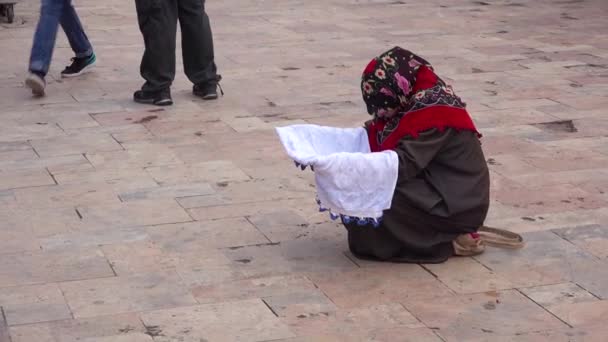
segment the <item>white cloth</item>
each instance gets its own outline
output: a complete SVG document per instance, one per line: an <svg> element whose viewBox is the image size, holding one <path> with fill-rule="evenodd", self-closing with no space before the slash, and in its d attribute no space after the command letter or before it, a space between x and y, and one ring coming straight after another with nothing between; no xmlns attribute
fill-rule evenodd
<svg viewBox="0 0 608 342"><path fill-rule="evenodd" d="M362 128L340 128L311 125L293 125L276 129L280 139L288 155L295 161L300 164L313 166L318 195L321 207L330 210L332 214L361 218L381 218L383 211L390 208L397 181L399 163L397 154L393 151L371 153L366 130Z"/></svg>

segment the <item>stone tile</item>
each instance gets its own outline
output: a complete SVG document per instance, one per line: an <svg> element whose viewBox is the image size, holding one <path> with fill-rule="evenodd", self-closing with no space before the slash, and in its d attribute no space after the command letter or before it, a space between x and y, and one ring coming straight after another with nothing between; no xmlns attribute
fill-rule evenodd
<svg viewBox="0 0 608 342"><path fill-rule="evenodd" d="M121 144L133 140L150 139L154 137L143 125L127 125L123 126L99 126L91 128L66 129L66 133L74 135L84 134L95 135L99 135L103 136L108 135L114 139L117 143Z"/></svg>
<svg viewBox="0 0 608 342"><path fill-rule="evenodd" d="M152 109L154 110L138 111L133 112L125 111L98 113L90 115L102 126L118 126L132 124L141 124L167 117L168 113L161 109L162 110Z"/></svg>
<svg viewBox="0 0 608 342"><path fill-rule="evenodd" d="M23 229L20 231L16 231L13 229L6 230L2 229L0 231L0 254L8 254L24 252L31 251L36 251L40 249L40 243L38 239L31 237L31 229Z"/></svg>
<svg viewBox="0 0 608 342"><path fill-rule="evenodd" d="M2 307L0 307L0 342L11 342L9 330L8 326L5 319L4 312Z"/></svg>
<svg viewBox="0 0 608 342"><path fill-rule="evenodd" d="M121 200L125 202L140 200L162 198L187 199L193 197L213 195L215 191L209 183L191 183L187 184L164 187L156 187L123 193L119 195ZM177 201L182 205L181 201Z"/></svg>
<svg viewBox="0 0 608 342"><path fill-rule="evenodd" d="M83 250L50 252L37 252L17 254L0 255L0 287L5 287L21 285L40 284L51 282L110 277L114 275L107 261L100 252L94 249Z"/></svg>
<svg viewBox="0 0 608 342"><path fill-rule="evenodd" d="M558 103L550 99L525 99L521 100L503 100L485 101L481 103L493 109L502 109L525 108L531 108L535 107L556 105Z"/></svg>
<svg viewBox="0 0 608 342"><path fill-rule="evenodd" d="M126 333L128 334L100 337L89 337L82 340L84 342L154 342L153 338L149 334L143 333Z"/></svg>
<svg viewBox="0 0 608 342"><path fill-rule="evenodd" d="M69 155L65 156L59 156L46 158L42 158L31 160L7 162L0 163L0 167L6 170L25 171L29 170L31 171L45 168L53 175L55 175L67 172L75 172L87 170L92 170L93 166L89 162L83 155Z"/></svg>
<svg viewBox="0 0 608 342"><path fill-rule="evenodd" d="M0 141L4 142L23 141L31 139L51 139L56 137L60 137L65 135L64 131L59 127L55 125L22 125L16 126L4 125L0 130Z"/></svg>
<svg viewBox="0 0 608 342"><path fill-rule="evenodd" d="M450 290L432 275L417 265L398 264L390 265L379 264L375 267L364 268L342 272L317 272L308 276L339 308L355 308L381 304L387 304L409 300L426 299L444 296L450 296Z"/></svg>
<svg viewBox="0 0 608 342"><path fill-rule="evenodd" d="M297 213L291 210L282 210L271 213L254 215L248 218L250 222L254 225L272 242L278 242L296 239L303 236L307 235L309 230L310 224Z"/></svg>
<svg viewBox="0 0 608 342"><path fill-rule="evenodd" d="M137 141L153 139L155 136L144 127L139 128L141 129L133 130L128 130L116 132L112 133L111 135L116 141L122 145L132 142ZM138 127L140 126L135 126Z"/></svg>
<svg viewBox="0 0 608 342"><path fill-rule="evenodd" d="M601 301L596 297L578 285L571 283L565 283L563 284L551 285L539 287L522 289L521 291L527 296L556 316L565 322L575 327L592 325L598 322L603 321L608 313L607 301Z"/></svg>
<svg viewBox="0 0 608 342"><path fill-rule="evenodd" d="M582 225L595 225L603 222L601 216L602 209L593 209L589 210L578 210L549 213L538 213L534 214L526 213L525 216L518 215L514 217L490 218L484 223L489 226L500 227L508 227L508 229L518 233L534 232L541 231L564 228Z"/></svg>
<svg viewBox="0 0 608 342"><path fill-rule="evenodd" d="M221 120L238 132L245 132L255 130L269 130L273 128L271 126L259 118L257 117L240 117L238 118L226 118Z"/></svg>
<svg viewBox="0 0 608 342"><path fill-rule="evenodd" d="M81 223L74 208L31 208L20 206L7 206L0 209L0 231L6 232L11 236L18 239L23 237L36 238L41 238L73 231L79 227ZM14 229L19 226L19 230Z"/></svg>
<svg viewBox="0 0 608 342"><path fill-rule="evenodd" d="M608 275L608 262L601 260L601 261L581 263L572 264L568 270L570 279L578 284L585 289L593 294L597 297L603 300L608 300L608 284L605 280Z"/></svg>
<svg viewBox="0 0 608 342"><path fill-rule="evenodd" d="M429 329L423 328L404 328L390 328L384 329L382 328L365 331L358 330L346 332L339 334L326 334L320 335L313 332L306 336L280 340L275 340L278 342L335 342L342 341L365 342L369 341L388 342L392 341L415 342L441 342L442 340Z"/></svg>
<svg viewBox="0 0 608 342"><path fill-rule="evenodd" d="M560 284L550 285L520 289L520 291L535 302L544 307L550 309L552 307L559 306L563 304L574 304L584 302L598 301L597 298L579 286L573 283L564 283Z"/></svg>
<svg viewBox="0 0 608 342"><path fill-rule="evenodd" d="M491 336L511 335L539 331L562 329L564 324L527 298L515 291L506 291L500 293L494 292L483 294L442 297L435 298L431 301L409 301L406 305L407 309L427 326L433 327L444 339L457 341L472 340L476 338L487 338Z"/></svg>
<svg viewBox="0 0 608 342"><path fill-rule="evenodd" d="M188 211L196 220L208 220L249 216L264 214L270 214L277 211L277 202L273 201L260 201L256 202L252 202L232 204L219 204L214 206L200 207L189 209ZM281 201L281 208L294 211L306 219L310 223L322 223L328 221L326 213L320 213L314 199L302 198L304 199L285 200Z"/></svg>
<svg viewBox="0 0 608 342"><path fill-rule="evenodd" d="M207 269L219 267L230 264L230 260L219 250L213 249L205 249L193 251L172 251L166 250L149 241L139 241L135 242L126 242L102 246L101 248L116 274L120 276L151 273L159 271L182 270L187 270L191 272L198 270L203 271Z"/></svg>
<svg viewBox="0 0 608 342"><path fill-rule="evenodd" d="M474 342L492 342L496 341L501 342L558 342L584 342L591 341L590 339L593 332L589 330L577 330L566 328L558 331L547 331L524 333L519 333L516 335L510 335L498 336L495 334L487 334L490 336L477 338L468 340Z"/></svg>
<svg viewBox="0 0 608 342"><path fill-rule="evenodd" d="M550 232L536 232L523 235L526 242L526 247L520 250L513 251L496 249L491 253L485 253L475 258L491 269L497 274L510 279L518 279L518 287L527 287L556 284L571 281L578 284L597 296L605 296L607 288L600 279L608 273L602 269L602 264L598 259ZM593 269L598 269L594 272L589 272Z"/></svg>
<svg viewBox="0 0 608 342"><path fill-rule="evenodd" d="M509 153L510 150L508 146L510 144L515 144L518 146L515 150L520 151L523 153L542 152L542 148L532 145L528 139L528 137L540 135L544 132L540 128L530 125L516 125L514 126L500 126L483 129L483 134L486 139L481 139L484 150L486 150L485 146L492 143L495 139L499 139L500 144L496 146L498 149L505 151L502 153Z"/></svg>
<svg viewBox="0 0 608 342"><path fill-rule="evenodd" d="M143 311L192 305L197 303L182 284L177 274L173 272L167 273L152 273L127 277L116 277L63 283L60 285L68 304L76 318L82 318L139 311Z"/></svg>
<svg viewBox="0 0 608 342"><path fill-rule="evenodd" d="M18 116L18 122L23 125L56 125L63 129L74 129L88 127L94 127L98 125L84 110L75 110L61 109L57 108L57 110L53 109L37 112L25 112Z"/></svg>
<svg viewBox="0 0 608 342"><path fill-rule="evenodd" d="M482 139L482 147L487 158L492 158L498 155L505 154L510 154L514 151L518 151L519 154L528 154L536 152L543 152L542 148L526 140L511 136L490 136L486 135L484 139ZM487 134L488 130L484 130L484 134Z"/></svg>
<svg viewBox="0 0 608 342"><path fill-rule="evenodd" d="M11 162L29 160L37 159L38 157L32 148L27 150L18 150L12 151L0 152L0 163L5 162Z"/></svg>
<svg viewBox="0 0 608 342"><path fill-rule="evenodd" d="M542 171L523 160L523 158L517 155L500 154L492 157L487 160L489 168L494 171L500 174L508 177L515 174L519 175L534 174Z"/></svg>
<svg viewBox="0 0 608 342"><path fill-rule="evenodd" d="M225 204L229 204L228 201L223 198L217 194L208 194L210 195L205 195L185 197L179 197L175 200L185 209L193 209L203 207L212 207Z"/></svg>
<svg viewBox="0 0 608 342"><path fill-rule="evenodd" d="M24 151L31 150L31 146L28 142L24 141L10 141L8 142L0 142L0 153L18 151Z"/></svg>
<svg viewBox="0 0 608 342"><path fill-rule="evenodd" d="M211 286L218 285L253 277L273 276L279 274L284 275L288 272L261 273L251 274L244 271L237 266L231 264L233 262L229 262L224 264L224 263L200 265L191 265L183 267L178 264L177 272L185 284L188 288L196 288L200 286Z"/></svg>
<svg viewBox="0 0 608 342"><path fill-rule="evenodd" d="M46 139L36 140L31 141L32 146L41 157L48 157L75 154L108 151L118 151L123 149L109 134L75 134L69 136Z"/></svg>
<svg viewBox="0 0 608 342"><path fill-rule="evenodd" d="M579 185L582 190L589 192L584 184L590 182L608 180L608 170L602 169L590 169L588 170L574 170L566 171L546 172L518 175L508 175L511 179L524 186L538 187L541 186L554 186L567 184L572 185Z"/></svg>
<svg viewBox="0 0 608 342"><path fill-rule="evenodd" d="M17 204L31 208L51 208L72 206L91 205L103 203L108 204L119 203L120 201L116 193L102 183L97 184L59 185L54 185L14 190Z"/></svg>
<svg viewBox="0 0 608 342"><path fill-rule="evenodd" d="M137 226L158 225L170 223L185 222L193 221L191 218L174 200L167 199L163 200L152 200L127 202L116 204L89 206L83 206L76 208L82 217L83 222L92 224L124 227L129 226Z"/></svg>
<svg viewBox="0 0 608 342"><path fill-rule="evenodd" d="M67 184L102 184L118 193L133 190L156 187L158 185L145 170L139 169L106 169L102 170L76 171L67 172L54 175L56 180L60 185Z"/></svg>
<svg viewBox="0 0 608 342"><path fill-rule="evenodd" d="M294 317L302 315L306 315L325 314L337 310L335 304L328 299L326 295L319 290L318 289L282 295L275 294L269 297L263 298L264 302L271 308L274 313L280 317Z"/></svg>
<svg viewBox="0 0 608 342"><path fill-rule="evenodd" d="M296 275L289 275L287 276L279 276L258 278L246 279L214 285L198 286L192 289L193 294L199 303L205 304L208 303L225 302L250 299L271 297L272 296L287 296L299 293L307 293L316 289L314 284L310 280L305 277Z"/></svg>
<svg viewBox="0 0 608 342"><path fill-rule="evenodd" d="M43 169L36 169L32 170L8 171L0 171L0 190L23 188L50 185L54 185L55 182L47 170Z"/></svg>
<svg viewBox="0 0 608 342"><path fill-rule="evenodd" d="M211 198L207 197L189 198L180 199L180 203L186 208L192 208L222 204L241 203L256 202L278 200L304 198L314 198L314 189L309 182L300 178L286 179L282 176L265 179L255 179L247 181L231 182L219 182L215 184L216 195Z"/></svg>
<svg viewBox="0 0 608 342"><path fill-rule="evenodd" d="M560 151L549 151L542 153L531 153L526 155L523 159L528 163L540 169L551 172L604 168L606 164L606 156L592 151L573 151L564 150Z"/></svg>
<svg viewBox="0 0 608 342"><path fill-rule="evenodd" d="M500 276L488 269L478 262L470 258L452 258L443 264L433 264L425 265L425 268L431 272L444 284L458 294L477 293L493 291L511 289L517 286L517 279L514 280ZM492 253L492 249L488 249L486 253Z"/></svg>
<svg viewBox="0 0 608 342"><path fill-rule="evenodd" d="M344 255L345 241L334 241L319 239L303 239L275 244L271 244L238 248L232 248L224 251L242 273L250 277L257 277L281 275L291 272L300 273L332 273L356 269L356 265Z"/></svg>
<svg viewBox="0 0 608 342"><path fill-rule="evenodd" d="M179 340L186 342L197 342L202 340L211 341L263 341L287 338L294 336L285 324L279 321L261 300L247 300L217 304L212 304L167 310L156 311L142 314L142 319L147 328L160 332L154 339L160 342L166 342Z"/></svg>
<svg viewBox="0 0 608 342"><path fill-rule="evenodd" d="M229 134L234 132L234 130L223 122L218 120L216 121L159 121L155 120L144 124L155 136L162 137L189 136L188 135L215 133L225 133Z"/></svg>
<svg viewBox="0 0 608 342"><path fill-rule="evenodd" d="M601 225L593 225L589 226L586 226L554 230L559 236L569 241L578 246L582 249L600 258L608 259L608 227Z"/></svg>
<svg viewBox="0 0 608 342"><path fill-rule="evenodd" d="M123 314L111 316L101 316L88 319L82 319L68 320L37 324L15 326L11 328L12 342L29 342L33 341L46 342L80 342L87 339L116 337L120 342L126 335L130 337L142 335L146 330L136 314Z"/></svg>
<svg viewBox="0 0 608 342"><path fill-rule="evenodd" d="M128 228L110 228L103 226L104 227L91 229L88 226L85 231L80 230L72 233L54 235L46 238L40 239L40 244L43 250L59 250L73 248L81 248L105 245L124 242L126 243L139 241L147 239L148 236L144 228L140 227Z"/></svg>
<svg viewBox="0 0 608 342"><path fill-rule="evenodd" d="M556 117L551 115L551 113L544 112L534 109L504 109L502 110L480 111L475 112L475 121L478 127L493 127L511 125L518 125L531 124L541 122L546 122L556 120Z"/></svg>
<svg viewBox="0 0 608 342"><path fill-rule="evenodd" d="M562 304L548 309L554 314L562 320L575 327L582 327L597 324L600 322L605 322L608 318L608 301L602 300L603 301L582 302L571 304Z"/></svg>
<svg viewBox="0 0 608 342"><path fill-rule="evenodd" d="M308 170L306 172L302 172L299 168L295 167L294 163L288 159L283 155L276 155L273 157L267 157L252 159L241 158L235 162L244 172L254 179L269 180L286 179L294 181L301 179L311 182L309 184L314 185L314 174ZM310 190L314 190L312 186L309 186Z"/></svg>
<svg viewBox="0 0 608 342"><path fill-rule="evenodd" d="M150 147L146 149L134 149L106 152L101 152L87 153L86 157L95 168L110 168L114 169L125 168L137 168L154 167L178 164L183 164L169 148L160 149L156 147Z"/></svg>
<svg viewBox="0 0 608 342"><path fill-rule="evenodd" d="M158 138L164 143L170 143L171 149L178 157L182 161L187 164L194 164L211 161L212 160L220 160L225 156L219 148L214 144L203 138L204 136L193 135L193 136L170 138Z"/></svg>
<svg viewBox="0 0 608 342"><path fill-rule="evenodd" d="M210 136L203 135L205 142L201 142L197 143L193 142L189 144L175 147L173 149L180 159L187 163L196 164L213 160L222 160L229 156L231 160L237 161L246 160L256 160L261 161L263 156L276 157L278 151L282 151L280 143L274 134L269 134L266 131L264 135L259 134L263 131L253 131L249 133L241 133L237 136L241 139L235 140L233 136L230 138L214 134ZM243 145L248 145L247 150L239 147Z"/></svg>
<svg viewBox="0 0 608 342"><path fill-rule="evenodd" d="M317 334L343 334L348 335L356 332L377 329L413 329L424 328L423 324L400 304L396 303L390 304L381 304L349 310L341 310L329 312L324 312L308 314L302 314L295 316L289 316L283 319L289 326L292 331L298 335Z"/></svg>
<svg viewBox="0 0 608 342"><path fill-rule="evenodd" d="M181 165L154 167L146 168L147 172L161 185L171 185L195 182L223 182L248 180L250 178L239 169L231 161L211 161L203 163L188 165Z"/></svg>
<svg viewBox="0 0 608 342"><path fill-rule="evenodd" d="M177 252L205 250L211 248L237 247L242 246L262 244L269 242L264 235L259 232L253 225L246 220L242 219L232 219L209 221L200 221L167 225L160 225L148 228L147 231L153 241L164 249Z"/></svg>
<svg viewBox="0 0 608 342"><path fill-rule="evenodd" d="M531 213L540 213L561 212L585 209L596 209L604 207L605 204L603 200L575 186L568 184L548 187L523 187L507 189L497 193L494 197L500 203L530 210Z"/></svg>
<svg viewBox="0 0 608 342"><path fill-rule="evenodd" d="M314 183L298 176L291 178L286 178L282 175L278 177L269 177L266 179L255 179L250 181L221 183L217 184L217 192L226 202L231 203L265 201L284 199L305 198L310 198L314 199Z"/></svg>
<svg viewBox="0 0 608 342"><path fill-rule="evenodd" d="M49 321L71 319L71 313L57 284L47 284L43 285L39 285L19 287L0 288L0 304L4 309L8 325L14 325L35 323Z"/></svg>

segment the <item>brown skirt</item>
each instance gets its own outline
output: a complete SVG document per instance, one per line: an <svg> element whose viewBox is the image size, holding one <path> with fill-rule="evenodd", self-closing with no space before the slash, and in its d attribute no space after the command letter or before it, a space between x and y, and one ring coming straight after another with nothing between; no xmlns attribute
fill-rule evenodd
<svg viewBox="0 0 608 342"><path fill-rule="evenodd" d="M469 222L468 218L480 216L463 214L456 217L446 218L432 215L413 207L404 201L400 196L396 195L391 208L384 213L382 224L377 228L370 225L359 226L355 221L344 225L348 231L348 240L350 251L358 258L392 262L411 263L440 263L446 261L453 253L452 241L462 234L476 232L481 223Z"/></svg>

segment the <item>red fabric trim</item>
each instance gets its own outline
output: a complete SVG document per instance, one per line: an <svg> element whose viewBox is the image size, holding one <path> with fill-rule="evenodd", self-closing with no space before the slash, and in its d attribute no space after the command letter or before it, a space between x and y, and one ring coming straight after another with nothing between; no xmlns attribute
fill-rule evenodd
<svg viewBox="0 0 608 342"><path fill-rule="evenodd" d="M437 76L431 69L424 65L419 67L419 68L416 74L416 81L412 90L413 95L420 90L428 89L433 87L437 84L438 78Z"/></svg>
<svg viewBox="0 0 608 342"><path fill-rule="evenodd" d="M376 59L372 59L368 64L365 69L364 71L364 75L367 75L373 73L377 65L377 63Z"/></svg>
<svg viewBox="0 0 608 342"><path fill-rule="evenodd" d="M379 121L371 123L368 129L368 133L370 148L372 152L377 152L394 149L402 138L406 136L418 137L419 133L434 128L436 128L442 131L449 127L458 130L474 131L481 137L468 113L465 109L443 106L433 106L413 112L407 113L400 121L397 128L379 145L377 139L378 132L382 132L387 123Z"/></svg>

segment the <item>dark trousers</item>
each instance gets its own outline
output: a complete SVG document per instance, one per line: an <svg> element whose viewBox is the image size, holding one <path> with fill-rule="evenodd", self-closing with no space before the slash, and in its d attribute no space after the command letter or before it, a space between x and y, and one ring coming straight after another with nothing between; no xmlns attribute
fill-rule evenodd
<svg viewBox="0 0 608 342"><path fill-rule="evenodd" d="M175 56L177 23L179 19L182 35L182 51L185 73L191 82L195 84L208 84L217 83L217 73L214 57L212 34L208 17L204 10L204 0L135 0L139 26L144 39L145 49L140 68L141 75L146 81L141 90L146 91L157 91L169 88L175 76Z"/></svg>

